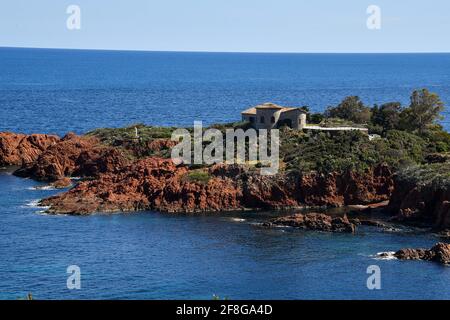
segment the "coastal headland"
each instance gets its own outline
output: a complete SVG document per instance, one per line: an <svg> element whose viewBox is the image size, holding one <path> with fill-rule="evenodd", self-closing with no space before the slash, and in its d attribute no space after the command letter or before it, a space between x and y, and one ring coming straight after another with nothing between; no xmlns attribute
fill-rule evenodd
<svg viewBox="0 0 450 320"><path fill-rule="evenodd" d="M0 132L0 166L16 166L15 175L48 182L58 188L66 188L62 193L41 200L40 204L47 207L47 212L53 214L85 215L99 212L103 213L151 210L173 213L219 212L243 210L296 210L308 208L350 207L351 217L332 217L319 213L290 215L267 222L266 227L281 225L322 231L351 232L361 223L377 224L360 219L360 214L376 213L384 221L424 227L448 236L450 225L450 136L435 120L440 111L426 123L407 124L415 120L411 112L417 102L413 93L410 107L402 108L394 103L367 108L355 97L346 98L339 106L328 109L325 114L308 114L309 122L327 126L346 125L350 122L367 125L370 136L360 131L306 132L286 127L280 127L280 171L272 176L260 175L261 163L250 162L242 164L215 164L207 165L174 163L170 157L171 149L177 143L169 138L175 128L135 125L125 128L111 128L97 129L84 135L69 133L62 137L44 134L24 134ZM415 256L428 260L448 261L435 252L439 248L449 249L444 244L428 254L423 252ZM248 127L248 123L241 122L210 126L219 130ZM427 92L422 91L420 103L428 103L424 96Z"/></svg>

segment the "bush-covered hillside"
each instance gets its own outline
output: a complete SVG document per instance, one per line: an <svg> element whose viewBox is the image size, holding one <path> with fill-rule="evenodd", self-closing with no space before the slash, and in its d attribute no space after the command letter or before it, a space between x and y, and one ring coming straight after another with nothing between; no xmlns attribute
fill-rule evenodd
<svg viewBox="0 0 450 320"><path fill-rule="evenodd" d="M437 95L424 90L412 92L410 105L403 107L399 102L391 102L378 106L368 107L357 97L346 97L339 105L329 108L322 114L309 114L308 121L316 122L322 126L348 125L367 126L370 134L378 134L372 141L367 135L358 131L330 132L311 131L305 132L290 129L286 127L280 129L280 162L283 170L304 172L314 170L322 172L354 170L364 170L377 164L384 162L398 169L427 163L427 155L450 152L450 135L437 123L444 106ZM86 135L98 137L103 144L122 148L137 158L154 155L166 157L170 157L170 146L162 145L161 150L148 149L149 143L156 140L169 139L176 128L147 126L141 124L123 128L113 128L97 129ZM219 124L211 126L224 132L228 128L249 128L249 123ZM137 127L139 139L134 136Z"/></svg>

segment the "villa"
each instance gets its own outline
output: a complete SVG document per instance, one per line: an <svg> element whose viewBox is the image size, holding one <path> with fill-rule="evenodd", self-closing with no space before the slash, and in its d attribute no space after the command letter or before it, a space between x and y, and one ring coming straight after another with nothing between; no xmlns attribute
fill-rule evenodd
<svg viewBox="0 0 450 320"><path fill-rule="evenodd" d="M248 109L242 112L242 120L250 122L255 129L272 129L282 127L284 124L291 128L301 130L306 126L306 112L299 108L284 107L271 103L266 103Z"/></svg>
<svg viewBox="0 0 450 320"><path fill-rule="evenodd" d="M368 134L368 129L363 127L351 127L347 126L331 127L325 127L317 125L307 125L307 112L301 108L293 107L284 107L271 103L265 103L248 109L241 112L242 117L242 121L247 121L256 129L270 129L279 128L283 126L287 126L293 129L300 130L340 131L348 131L357 130Z"/></svg>

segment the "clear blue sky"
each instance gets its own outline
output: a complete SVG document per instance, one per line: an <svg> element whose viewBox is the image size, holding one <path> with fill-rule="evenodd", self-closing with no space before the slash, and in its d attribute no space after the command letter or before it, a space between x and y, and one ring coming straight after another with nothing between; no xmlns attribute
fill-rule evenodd
<svg viewBox="0 0 450 320"><path fill-rule="evenodd" d="M284 52L450 52L450 1L445 0L249 0L31 0L0 0L0 46L107 49L191 51ZM366 26L366 9L370 4L378 5L382 11L382 30L369 30ZM66 7L72 4L80 5L81 11L81 30L69 31L66 27Z"/></svg>

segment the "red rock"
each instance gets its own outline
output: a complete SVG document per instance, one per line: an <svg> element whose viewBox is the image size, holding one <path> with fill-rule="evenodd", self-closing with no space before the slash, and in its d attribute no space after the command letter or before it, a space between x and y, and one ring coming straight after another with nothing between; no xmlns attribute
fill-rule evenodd
<svg viewBox="0 0 450 320"><path fill-rule="evenodd" d="M443 187L439 187L435 185L423 185L395 177L394 190L389 202L388 211L395 215L395 219L399 221L408 222L414 224L431 224L436 229L440 230L450 228L450 189Z"/></svg>
<svg viewBox="0 0 450 320"><path fill-rule="evenodd" d="M313 206L321 205L326 206L337 206L374 203L388 200L393 189L392 173L388 166L384 165L379 165L373 169L363 173L349 172L343 174L335 172L324 174L312 173L303 175L300 180L299 189L301 195L299 200L303 203Z"/></svg>
<svg viewBox="0 0 450 320"><path fill-rule="evenodd" d="M64 177L52 183L51 185L58 189L67 188L72 186L72 182L69 178L65 177Z"/></svg>
<svg viewBox="0 0 450 320"><path fill-rule="evenodd" d="M273 176L263 176L239 166L216 165L207 170L211 177L206 184L184 179L189 170L186 166L175 166L170 159L148 158L128 165L121 165L114 169L99 174L97 180L83 182L66 193L44 200L45 205L51 205L50 211L62 213L87 213L99 211L130 211L147 209L169 212L191 212L241 210L245 208L264 209L277 209L294 208L306 205L328 205L339 206L358 200L364 202L387 198L389 194L382 194L386 189L381 188L382 181L389 183L389 177L371 177L376 170L364 174L360 176L352 175L350 182L336 174L329 174L330 180L326 181L325 177L313 174L308 177L288 174L280 174ZM352 195L346 186L349 185L364 185L364 192ZM320 187L324 184L328 186L325 194ZM376 185L370 186L370 181L377 181Z"/></svg>
<svg viewBox="0 0 450 320"><path fill-rule="evenodd" d="M422 260L433 261L438 262L444 264L450 264L450 244L443 243L438 243L429 250L425 249L402 249L396 252L394 256L402 260Z"/></svg>
<svg viewBox="0 0 450 320"><path fill-rule="evenodd" d="M157 152L163 150L171 149L173 147L178 144L178 143L179 142L168 139L156 139L152 140L147 143L147 147L150 151Z"/></svg>
<svg viewBox="0 0 450 320"><path fill-rule="evenodd" d="M114 171L129 162L125 157L118 149L114 149L100 145L97 139L91 137L79 136L69 133L59 141L49 147L39 155L35 161L26 165L14 174L20 176L31 177L38 180L47 181L56 181L66 176L78 175L81 176L95 176L103 172Z"/></svg>
<svg viewBox="0 0 450 320"><path fill-rule="evenodd" d="M343 217L333 217L325 214L317 213L302 214L297 214L273 219L262 225L268 226L272 226L276 225L281 226L289 226L297 228L320 231L331 232L342 232L351 233L355 232L356 227L353 223L349 221L346 215Z"/></svg>
<svg viewBox="0 0 450 320"><path fill-rule="evenodd" d="M7 132L0 132L0 166L7 166L11 165L20 166L32 163L47 149L57 143L60 139L56 135L36 134L28 135L22 134L18 134Z"/></svg>
<svg viewBox="0 0 450 320"><path fill-rule="evenodd" d="M76 187L65 193L44 200L42 204L51 206L50 212L60 213L83 214L100 211L105 212L142 210L146 209L173 212L223 211L241 208L241 204L239 200L242 196L232 180L213 177L205 184L190 182L183 178L188 171L187 167L181 166L176 167L170 159L148 158L124 167L119 173L102 173L97 180L81 182Z"/></svg>

